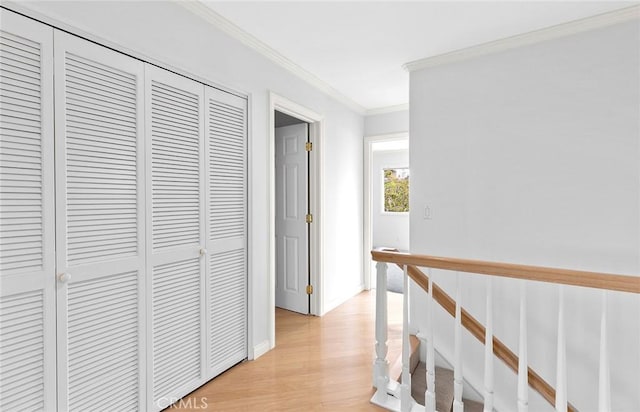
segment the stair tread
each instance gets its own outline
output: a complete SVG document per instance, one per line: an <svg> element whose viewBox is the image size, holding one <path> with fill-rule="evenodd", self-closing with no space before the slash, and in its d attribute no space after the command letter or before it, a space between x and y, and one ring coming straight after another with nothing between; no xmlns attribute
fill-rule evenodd
<svg viewBox="0 0 640 412"><path fill-rule="evenodd" d="M485 409L484 408L483 404L479 402L466 399L463 399L464 409L465 412L481 412Z"/></svg>
<svg viewBox="0 0 640 412"><path fill-rule="evenodd" d="M454 397L453 371L449 369L440 367L436 367L435 373L436 411L452 411ZM424 405L425 392L426 388L426 366L424 362L420 362L412 375L412 396L419 405ZM481 402L474 401L467 399L463 399L464 409L465 412L482 412L484 408Z"/></svg>
<svg viewBox="0 0 640 412"><path fill-rule="evenodd" d="M452 406L454 397L453 378L453 371L445 368L436 367L435 374L436 411L450 411ZM424 362L420 362L412 375L412 395L415 401L421 405L424 405L425 401L426 379L426 366Z"/></svg>

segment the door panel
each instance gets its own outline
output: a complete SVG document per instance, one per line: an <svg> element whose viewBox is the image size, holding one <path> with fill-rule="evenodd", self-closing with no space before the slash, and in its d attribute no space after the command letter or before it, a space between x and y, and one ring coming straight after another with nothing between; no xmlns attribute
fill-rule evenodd
<svg viewBox="0 0 640 412"><path fill-rule="evenodd" d="M143 114L143 64L134 59L56 30L55 34L56 112L56 255L59 280L57 287L58 407L59 411L92 409L98 405L107 410L136 410L144 408L144 348L145 330L143 285L145 273L144 238L144 170L142 118Z"/></svg>
<svg viewBox="0 0 640 412"><path fill-rule="evenodd" d="M154 278L153 299L153 331L154 335L153 348L153 368L154 372L153 393L156 407L168 397L185 395L175 390L191 384L196 386L200 378L201 348L200 311L201 303L199 298L201 281L200 258L197 257L155 265L153 271Z"/></svg>
<svg viewBox="0 0 640 412"><path fill-rule="evenodd" d="M207 204L208 233L207 248L210 257L207 263L207 310L209 337L208 377L214 377L247 357L247 224L246 190L247 169L246 164L247 104L245 99L208 87L206 87L206 98Z"/></svg>
<svg viewBox="0 0 640 412"><path fill-rule="evenodd" d="M205 231L204 204L205 199L204 156L204 85L146 64L146 78L147 172L150 183L147 187L147 201L150 206L147 218L149 232L148 259L151 276L148 283L151 327L150 331L148 399L152 410L162 409L171 403L170 399L180 398L201 385L205 374L206 334L204 259Z"/></svg>
<svg viewBox="0 0 640 412"><path fill-rule="evenodd" d="M0 32L0 174L0 411L40 410L55 404L55 239L53 145L53 29L3 9L0 13L2 24Z"/></svg>
<svg viewBox="0 0 640 412"><path fill-rule="evenodd" d="M68 310L67 314L68 358L68 399L69 410L109 409L114 410L137 410L139 403L139 361L138 344L140 339L138 315L140 309L138 305L138 284L139 272L135 270L122 273L110 273L88 280L70 283L67 294Z"/></svg>
<svg viewBox="0 0 640 412"><path fill-rule="evenodd" d="M300 273L301 268L299 264L300 256L300 246L299 248L300 239L297 237L283 236L283 257L282 261L283 267L282 269L284 278L284 285L283 287L285 292L298 293L300 292L300 277L304 275Z"/></svg>
<svg viewBox="0 0 640 412"><path fill-rule="evenodd" d="M306 174L304 170L300 170L299 164L283 164L283 176L284 182L283 186L284 206L284 219L288 221L295 221L302 218L301 212L306 212L306 210L302 210L299 205L300 203L301 197L305 197L305 193L299 193L299 189L305 189L300 187L299 180L300 177L306 178ZM292 141L295 143L297 136L288 137L285 143L289 147ZM295 154L297 152L287 150L285 152L285 156L290 156Z"/></svg>
<svg viewBox="0 0 640 412"><path fill-rule="evenodd" d="M275 134L276 168L276 306L305 314L309 313L309 301L306 289L309 274L308 237L308 225L305 220L308 209L308 178L307 174L308 166L308 156L304 146L308 139L307 124L294 125L276 128Z"/></svg>

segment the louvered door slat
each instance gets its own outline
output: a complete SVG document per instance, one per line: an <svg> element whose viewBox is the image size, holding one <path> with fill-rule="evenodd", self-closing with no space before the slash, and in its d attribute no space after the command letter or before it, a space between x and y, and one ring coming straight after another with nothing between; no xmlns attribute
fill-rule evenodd
<svg viewBox="0 0 640 412"><path fill-rule="evenodd" d="M40 62L40 48L38 42L35 42L31 39L13 33L13 35L5 36L0 40L1 47L3 48L2 58L9 56L18 57L20 61ZM41 73L38 70L33 70L37 73ZM38 64L34 65L38 67Z"/></svg>
<svg viewBox="0 0 640 412"><path fill-rule="evenodd" d="M137 271L123 274L109 276L106 280L91 281L70 285L68 295L68 320L69 410L80 410L87 400L89 394L104 393L103 382L126 382L128 387L136 388L138 384L138 342L139 338L138 311L138 276ZM138 407L137 398L127 409L135 411ZM109 392L113 397L112 387Z"/></svg>
<svg viewBox="0 0 640 412"><path fill-rule="evenodd" d="M136 218L130 218L120 213L109 215L110 226L97 226L91 237L86 232L77 230L76 225L69 225L67 233L67 256L70 263L81 264L97 260L137 255L138 234L134 231L123 232L119 230L122 225L135 225L137 221L137 154L135 149L137 138L137 112L127 107L113 108L107 109L103 106L92 106L89 97L92 89L84 89L87 83L102 90L110 89L112 93L132 101L136 100L135 74L114 70L105 65L101 67L89 59L68 52L65 56L67 95L71 98L66 100L66 123L72 127L80 123L88 126L83 135L90 136L92 130L108 133L113 130L121 132L118 141L127 141L129 150L109 149L103 145L99 150L76 134L66 135L67 193L68 219L72 220L84 211L81 205L119 204L119 211L127 211ZM83 167L108 170L111 178L100 181L87 181L83 179L84 173ZM76 90L84 90L83 98L75 100ZM102 141L116 145L106 135ZM107 219L107 211L101 213L101 219ZM114 190L119 190L118 195L114 195ZM109 241L105 241L105 236L110 236ZM127 133L126 140L122 138Z"/></svg>
<svg viewBox="0 0 640 412"><path fill-rule="evenodd" d="M55 406L55 295L53 173L53 30L2 8L0 15L2 26L0 33L0 285L0 407L3 411L41 410Z"/></svg>
<svg viewBox="0 0 640 412"><path fill-rule="evenodd" d="M145 408L144 386L145 360L143 353L146 335L144 299L145 269L143 119L143 63L60 32L56 32L56 118L57 206L58 272L70 274L71 279L58 287L58 410L139 410Z"/></svg>
<svg viewBox="0 0 640 412"><path fill-rule="evenodd" d="M18 410L21 405L18 401L23 398L39 399L37 409L44 409L44 389L45 381L44 358L44 344L45 340L43 297L42 292L32 292L0 298L3 309L0 313L0 319L2 338L0 342L0 365L2 372L0 376L0 385L2 389L0 401L3 410ZM10 310L19 308L22 310Z"/></svg>
<svg viewBox="0 0 640 412"><path fill-rule="evenodd" d="M148 402L156 411L169 405L169 400L182 397L203 383L203 367L205 356L204 273L205 261L199 254L204 245L204 154L203 85L148 65L145 70L146 81L147 171L150 182L147 188L147 200L150 206L147 218L150 243L146 246L152 272L148 297L150 302L149 313L151 321L148 375L152 378L148 384Z"/></svg>
<svg viewBox="0 0 640 412"><path fill-rule="evenodd" d="M207 300L209 337L208 375L214 377L247 357L247 309L246 224L247 218L246 195L246 100L207 87L206 137L207 149L207 214L208 222L207 245L210 255L207 265Z"/></svg>
<svg viewBox="0 0 640 412"><path fill-rule="evenodd" d="M3 202L3 207L12 204L40 211L37 216L26 217L18 213L11 216L1 215L2 238L21 237L23 226L8 226L16 219L23 219L36 227L36 233L40 238L38 251L30 256L21 255L19 250L0 248L0 269L4 275L6 270L21 269L27 271L41 270L43 266L43 247L42 243L43 221L43 202L42 195L43 161L41 149L43 135L40 104L34 109L24 109L17 105L3 102L0 106L0 119L3 131L0 146L2 150L0 154L0 198ZM38 95L38 103L42 92L40 73L41 67L40 52L40 43L26 38L20 38L21 42L3 41L0 51L0 70L3 85L10 79L15 79L18 87L34 90ZM27 45L34 51L33 58L24 59L21 63L22 69L17 69L17 73L13 73L15 66L9 63L14 60L6 58L8 55L17 56L11 52ZM31 169L37 178L37 185L23 185L24 169ZM10 143L33 146L35 150L29 151L11 151ZM19 38L17 35L3 30L0 35L4 41ZM32 132L32 135L23 137L13 136L12 130L20 132ZM26 76L20 71L34 73L34 76ZM27 193L32 193L31 198L23 195ZM5 180L5 176L12 176L10 180Z"/></svg>
<svg viewBox="0 0 640 412"><path fill-rule="evenodd" d="M236 251L213 255L211 259L210 290L211 303L210 308L210 330L211 348L209 362L216 375L232 366L246 357L246 285L245 250L241 249Z"/></svg>
<svg viewBox="0 0 640 412"><path fill-rule="evenodd" d="M244 182L245 169L246 121L244 117L244 107L235 107L228 103L211 99L208 106L209 126L209 157L210 169L213 173L210 177L211 205L210 222L210 234L212 240L243 237L246 230L245 225L246 217L245 194L246 190ZM226 175L226 171L241 177L234 182L229 180Z"/></svg>

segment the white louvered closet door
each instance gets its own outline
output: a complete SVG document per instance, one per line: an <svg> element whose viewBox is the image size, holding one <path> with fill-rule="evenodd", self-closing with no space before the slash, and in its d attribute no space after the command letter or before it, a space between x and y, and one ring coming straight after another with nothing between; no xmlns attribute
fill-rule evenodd
<svg viewBox="0 0 640 412"><path fill-rule="evenodd" d="M146 65L147 174L148 178L147 199L149 205L147 218L148 236L148 266L151 274L148 285L150 303L149 312L150 319L149 344L148 399L155 411L169 405L171 400L182 397L202 384L204 379L205 339L204 271L205 267L204 170L204 118L203 114L204 88L202 84L157 68Z"/></svg>
<svg viewBox="0 0 640 412"><path fill-rule="evenodd" d="M247 213L246 184L247 104L246 100L207 86L206 91L207 195L207 248L208 252L207 271L207 310L209 358L208 363L208 376L214 377L247 357Z"/></svg>
<svg viewBox="0 0 640 412"><path fill-rule="evenodd" d="M55 268L53 136L53 29L8 11L0 10L1 29L0 34L0 411L42 410L55 404Z"/></svg>
<svg viewBox="0 0 640 412"><path fill-rule="evenodd" d="M144 297L145 265L144 198L143 63L81 39L55 31L56 220L58 288L57 298L58 362L58 411L115 410L120 411L144 409L145 338Z"/></svg>

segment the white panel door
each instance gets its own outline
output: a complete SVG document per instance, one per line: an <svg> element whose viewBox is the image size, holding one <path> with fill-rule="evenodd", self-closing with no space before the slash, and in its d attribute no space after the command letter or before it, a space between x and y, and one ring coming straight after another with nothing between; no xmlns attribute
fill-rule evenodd
<svg viewBox="0 0 640 412"><path fill-rule="evenodd" d="M143 64L134 59L55 30L56 223L58 367L58 411L109 410L144 410L145 335L144 302L145 259L144 202Z"/></svg>
<svg viewBox="0 0 640 412"><path fill-rule="evenodd" d="M148 265L151 274L148 285L150 328L149 334L148 397L152 409L159 410L169 405L172 399L180 398L202 384L206 373L205 254L205 228L204 105L204 85L150 65L146 65L146 102L148 201L147 227L149 232L147 249Z"/></svg>
<svg viewBox="0 0 640 412"><path fill-rule="evenodd" d="M53 143L53 29L3 9L0 12L0 155L0 411L13 411L55 409L55 242Z"/></svg>
<svg viewBox="0 0 640 412"><path fill-rule="evenodd" d="M207 212L207 249L209 257L207 263L207 312L209 357L208 362L208 377L216 376L247 357L247 245L246 168L247 104L246 100L207 86L206 94Z"/></svg>
<svg viewBox="0 0 640 412"><path fill-rule="evenodd" d="M276 306L304 314L309 314L309 300L306 290L309 275L308 236L308 225L305 220L308 209L308 176L307 171L308 157L305 147L308 137L307 124L296 124L275 129L276 199Z"/></svg>

